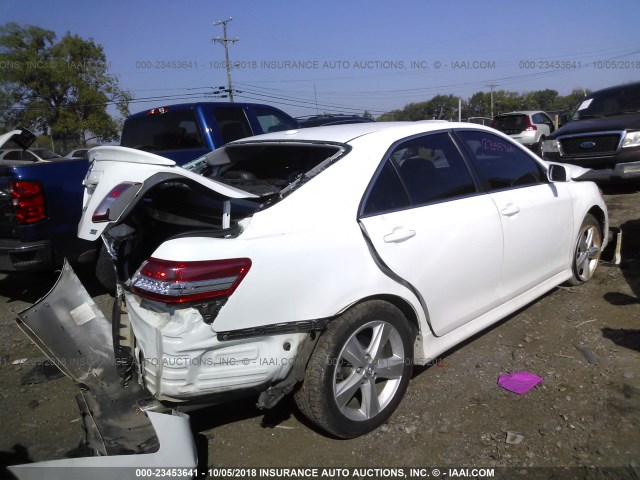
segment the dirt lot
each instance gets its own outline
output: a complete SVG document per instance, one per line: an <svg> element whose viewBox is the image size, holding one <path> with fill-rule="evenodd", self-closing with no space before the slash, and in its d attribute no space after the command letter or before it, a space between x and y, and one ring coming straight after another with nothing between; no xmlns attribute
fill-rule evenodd
<svg viewBox="0 0 640 480"><path fill-rule="evenodd" d="M376 432L354 440L334 440L308 426L289 399L265 415L254 408L255 398L205 410L192 416L192 424L208 454L206 461L211 466L258 467L281 466L354 467L371 466L533 467L560 466L634 467L624 472L634 477L640 458L640 188L629 187L605 190L612 225L621 226L624 233L623 262L619 267L602 263L593 281L579 288L560 287L486 332L440 358L434 365L417 370L402 404L390 421ZM44 356L15 326L14 315L45 293L55 280L55 274L35 277L0 276L0 380L2 427L0 434L0 465L59 458L73 454L83 436L74 399L76 389L66 377L33 384L20 382ZM498 375L522 369L545 378L536 389L521 397L496 386ZM109 310L109 297L93 285L90 290L99 304ZM508 431L522 436L520 443L506 443Z"/></svg>

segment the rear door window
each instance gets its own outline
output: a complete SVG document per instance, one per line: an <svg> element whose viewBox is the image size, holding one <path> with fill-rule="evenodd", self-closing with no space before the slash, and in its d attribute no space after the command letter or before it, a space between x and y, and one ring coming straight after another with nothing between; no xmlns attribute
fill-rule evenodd
<svg viewBox="0 0 640 480"><path fill-rule="evenodd" d="M18 150L12 150L7 153L3 158L4 160L25 161L35 162L39 160L34 154L28 151Z"/></svg>
<svg viewBox="0 0 640 480"><path fill-rule="evenodd" d="M282 113L274 110L263 108L255 108L254 111L263 133L265 133L289 130L298 128L297 124L293 119Z"/></svg>
<svg viewBox="0 0 640 480"><path fill-rule="evenodd" d="M26 157L27 156L23 155L23 151L15 150L6 153L5 157L4 155L4 160L30 160L30 158L26 158Z"/></svg>
<svg viewBox="0 0 640 480"><path fill-rule="evenodd" d="M370 190L363 207L362 214L365 216L407 208L410 204L410 200L402 182L394 166L391 161L386 161L380 171L375 182Z"/></svg>
<svg viewBox="0 0 640 480"><path fill-rule="evenodd" d="M457 132L469 153L481 177L489 189L493 191L547 183L542 166L527 154L511 142L488 132L467 130Z"/></svg>
<svg viewBox="0 0 640 480"><path fill-rule="evenodd" d="M410 206L417 206L450 200L477 193L475 183L465 161L447 133L439 133L419 137L400 143L393 149L369 191L363 207L363 215L370 215L399 209Z"/></svg>
<svg viewBox="0 0 640 480"><path fill-rule="evenodd" d="M214 116L218 126L224 144L246 137L252 136L252 132L250 127L249 122L243 109L239 107L231 107L227 108L214 108Z"/></svg>

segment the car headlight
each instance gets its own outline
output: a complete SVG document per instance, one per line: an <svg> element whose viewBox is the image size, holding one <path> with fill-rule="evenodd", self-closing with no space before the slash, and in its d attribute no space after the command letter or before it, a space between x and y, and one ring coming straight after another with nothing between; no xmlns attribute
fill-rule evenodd
<svg viewBox="0 0 640 480"><path fill-rule="evenodd" d="M622 146L623 148L628 147L633 147L640 146L640 131L633 131L631 132L626 132L623 142Z"/></svg>
<svg viewBox="0 0 640 480"><path fill-rule="evenodd" d="M542 153L559 153L559 142L556 140L544 140L542 144Z"/></svg>

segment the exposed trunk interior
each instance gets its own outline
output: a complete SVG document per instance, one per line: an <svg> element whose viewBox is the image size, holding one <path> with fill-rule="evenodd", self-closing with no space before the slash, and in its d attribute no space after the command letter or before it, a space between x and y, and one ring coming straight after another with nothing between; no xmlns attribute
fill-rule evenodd
<svg viewBox="0 0 640 480"><path fill-rule="evenodd" d="M165 241L182 235L224 237L233 237L242 233L241 222L252 216L256 211L272 205L333 163L345 150L344 146L312 143L254 143L229 145L215 152L214 161L208 161L201 168L201 173L205 176L259 196L257 199L226 199L213 190L186 178L177 177L157 184L148 190L119 224L111 228L105 235L111 251L116 254L118 277L122 283L130 278L142 263Z"/></svg>
<svg viewBox="0 0 640 480"><path fill-rule="evenodd" d="M239 222L249 217L262 206L260 199L252 200L226 200L204 186L188 181L183 182L174 180L157 185L147 192L120 224L112 228L106 233L105 238L117 257L117 270L120 281L125 281L133 275L142 262L148 258L159 245L168 240L185 234L217 237L236 236L241 230ZM222 221L226 208L230 211L228 226Z"/></svg>

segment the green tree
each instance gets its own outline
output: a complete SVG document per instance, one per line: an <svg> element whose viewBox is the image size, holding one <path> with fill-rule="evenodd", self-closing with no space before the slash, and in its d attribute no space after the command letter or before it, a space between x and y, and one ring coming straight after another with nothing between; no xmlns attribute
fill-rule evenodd
<svg viewBox="0 0 640 480"><path fill-rule="evenodd" d="M490 93L480 91L473 94L469 99L467 103L467 117L490 117Z"/></svg>
<svg viewBox="0 0 640 480"><path fill-rule="evenodd" d="M90 39L86 40L67 32L58 42L54 32L35 26L21 26L15 23L9 23L0 27L0 86L8 98L3 100L12 106L0 121L13 126L22 125L43 133L49 133L57 140L61 140L65 151L69 145L86 144L91 138L103 142L117 141L121 124L107 112L108 105L114 105L119 115L124 116L128 115L128 104L131 98L130 94L119 87L117 78L108 72L108 63L102 47Z"/></svg>
<svg viewBox="0 0 640 480"><path fill-rule="evenodd" d="M452 119L457 120L458 112L458 97L450 94L448 95L438 95L427 101L407 104L403 109L387 112L378 117L378 121L413 121L435 119Z"/></svg>
<svg viewBox="0 0 640 480"><path fill-rule="evenodd" d="M592 92L588 89L579 88L575 88L569 95L563 96L558 97L555 102L552 110L559 111L571 111L575 110L578 105Z"/></svg>

